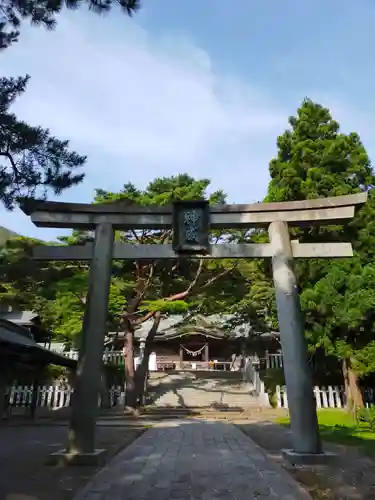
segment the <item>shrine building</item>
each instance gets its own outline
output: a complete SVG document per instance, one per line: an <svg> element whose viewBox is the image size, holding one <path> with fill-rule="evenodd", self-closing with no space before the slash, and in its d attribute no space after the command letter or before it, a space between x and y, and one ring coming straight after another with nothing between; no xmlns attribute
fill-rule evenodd
<svg viewBox="0 0 375 500"><path fill-rule="evenodd" d="M228 318L217 315L206 317L198 315L191 317L184 317L176 314L163 319L160 324L158 331L152 343L151 350L156 358L156 370L234 370L239 362L240 355L249 355L259 357L267 351L277 351L279 347L278 333L268 333L249 336L250 326L244 325L228 329ZM152 324L152 319L143 324L135 333L135 356L139 355ZM112 332L108 338L112 338L111 349L116 350L122 343L123 334Z"/></svg>

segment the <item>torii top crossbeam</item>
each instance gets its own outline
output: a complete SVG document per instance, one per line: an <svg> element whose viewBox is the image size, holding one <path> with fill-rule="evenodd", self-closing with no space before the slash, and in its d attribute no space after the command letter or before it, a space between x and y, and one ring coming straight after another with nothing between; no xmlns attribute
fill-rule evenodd
<svg viewBox="0 0 375 500"><path fill-rule="evenodd" d="M228 205L215 205L210 207L210 227L214 229L265 227L277 220L282 220L292 226L299 226L317 224L337 224L353 217L355 213L355 207L364 204L367 199L367 192L355 194L328 198L278 203L264 203ZM173 205L155 206L140 206L125 200L103 204L91 204L37 201L26 201L22 208L23 212L31 217L32 222L39 227L94 229L96 225L105 222L110 223L114 229L160 229L172 227Z"/></svg>

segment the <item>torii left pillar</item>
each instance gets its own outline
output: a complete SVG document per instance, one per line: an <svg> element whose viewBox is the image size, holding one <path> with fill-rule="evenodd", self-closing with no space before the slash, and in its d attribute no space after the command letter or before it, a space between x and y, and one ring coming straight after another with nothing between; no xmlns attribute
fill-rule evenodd
<svg viewBox="0 0 375 500"><path fill-rule="evenodd" d="M110 284L114 234L112 225L108 223L101 223L96 226L91 265L87 298L83 322L81 342L75 382L75 389L72 400L71 415L67 449L56 453L51 456L51 462L64 462L74 464L96 464L105 451L95 449L95 429L98 412L98 404L103 356L103 350L107 319L109 290Z"/></svg>

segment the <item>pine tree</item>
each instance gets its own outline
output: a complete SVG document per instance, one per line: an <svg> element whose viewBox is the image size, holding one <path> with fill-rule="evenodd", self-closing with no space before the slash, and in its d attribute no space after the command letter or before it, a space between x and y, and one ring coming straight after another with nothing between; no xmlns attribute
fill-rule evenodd
<svg viewBox="0 0 375 500"><path fill-rule="evenodd" d="M29 76L14 78L0 78L0 203L4 204L6 208L12 209L19 200L26 197L44 197L49 190L56 194L60 194L63 190L79 183L83 180L84 176L80 169L85 163L86 157L69 150L69 142L60 140L51 135L48 129L30 125L17 119L16 115L11 112L10 108L17 98L25 92Z"/></svg>
<svg viewBox="0 0 375 500"><path fill-rule="evenodd" d="M48 191L58 194L83 180L84 174L77 170L84 165L86 158L68 150L69 141L62 141L52 136L48 129L30 125L17 119L8 109L26 89L29 76L14 78L0 78L0 202L11 210L19 200L25 197L45 197ZM82 6L81 0L0 0L0 50L8 47L19 39L22 22L29 21L35 25L41 25L48 29L56 27L58 14L64 9L76 9ZM129 17L140 8L139 0L106 0L102 1L92 0L85 0L86 5L97 14L103 14L109 11L117 4Z"/></svg>
<svg viewBox="0 0 375 500"><path fill-rule="evenodd" d="M139 0L99 0L85 0L85 2L78 0L68 0L64 1L58 0L0 0L0 50L8 47L19 39L21 25L23 21L28 21L35 25L40 25L50 30L54 28L57 24L56 17L64 8L73 10L81 7L84 2L90 10L98 14L104 14L111 10L111 8L117 3L125 13L130 16L140 8Z"/></svg>

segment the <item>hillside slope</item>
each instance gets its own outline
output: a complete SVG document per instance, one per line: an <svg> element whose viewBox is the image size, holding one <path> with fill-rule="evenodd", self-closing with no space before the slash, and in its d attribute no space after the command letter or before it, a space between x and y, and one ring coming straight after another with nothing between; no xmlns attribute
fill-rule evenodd
<svg viewBox="0 0 375 500"><path fill-rule="evenodd" d="M5 245L6 241L12 237L16 236L20 236L17 233L13 232L2 226L0 226L0 247Z"/></svg>

